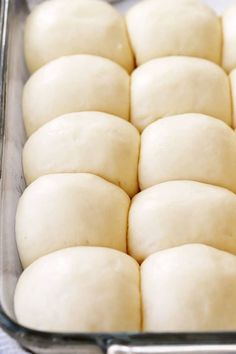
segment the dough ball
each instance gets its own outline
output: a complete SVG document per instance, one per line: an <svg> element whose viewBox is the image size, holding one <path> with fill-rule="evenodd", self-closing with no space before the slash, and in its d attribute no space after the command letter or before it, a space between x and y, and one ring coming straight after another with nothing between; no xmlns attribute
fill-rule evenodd
<svg viewBox="0 0 236 354"><path fill-rule="evenodd" d="M222 42L221 25L220 20L213 10L199 1L193 0L149 0L141 2L132 8L127 15L127 25L133 48L136 56L137 64L140 65L152 59L159 57L164 57L172 55L181 55L204 58L215 62L219 64L221 57L221 46Z"/></svg>
<svg viewBox="0 0 236 354"><path fill-rule="evenodd" d="M40 257L54 251L65 248L75 246L102 246L117 249L126 253L126 237L128 212L130 200L127 194L120 188L92 174L71 174L62 174L48 175L41 177L31 184L24 192L20 199L17 210L16 219L16 237L18 249L21 261L24 268Z"/></svg>
<svg viewBox="0 0 236 354"><path fill-rule="evenodd" d="M132 202L129 215L129 225L128 246L130 255L140 262L153 253L165 249L189 243L202 243L236 254L236 195L227 189L191 181L169 181L171 182L162 183L145 190L135 196Z"/></svg>
<svg viewBox="0 0 236 354"><path fill-rule="evenodd" d="M54 118L67 113L83 111L100 111L116 115L128 120L129 116L129 76L127 72L117 64L107 59L95 56L85 55L75 55L60 58L48 63L32 75L26 84L23 93L23 113L26 130L28 136L38 129L41 126Z"/></svg>
<svg viewBox="0 0 236 354"><path fill-rule="evenodd" d="M17 284L14 301L16 317L20 324L37 330L61 332L97 332L140 331L139 267L135 260L123 253L111 249L96 247L75 247L58 251L43 257L36 261L23 272Z"/></svg>
<svg viewBox="0 0 236 354"><path fill-rule="evenodd" d="M160 118L171 115L187 113L200 113L212 116L222 120L231 126L231 100L230 87L228 77L221 67L204 59L185 57L168 57L153 60L143 65L134 71L132 75L131 90L131 122L141 131L148 125Z"/></svg>
<svg viewBox="0 0 236 354"><path fill-rule="evenodd" d="M223 58L222 62L224 69L229 73L232 69L236 68L236 25L235 27L236 19L236 6L234 2L234 5L229 7L225 12L222 17L223 35Z"/></svg>
<svg viewBox="0 0 236 354"><path fill-rule="evenodd" d="M231 72L230 76L231 86L232 98L233 114L233 127L236 128L236 69L235 69Z"/></svg>
<svg viewBox="0 0 236 354"><path fill-rule="evenodd" d="M142 264L141 271L143 314L143 327L144 331L172 331L176 332L181 331L211 331L236 330L236 257L230 254L205 245L195 244L182 246L159 252L151 256Z"/></svg>
<svg viewBox="0 0 236 354"><path fill-rule="evenodd" d="M75 172L88 172L98 175L122 188L131 196L137 193L138 189L137 167L138 163L140 138L138 131L128 122L122 119L108 114L96 112L81 112L79 113L71 113L55 119L44 125L31 136L25 146L23 154L23 161L25 177L28 184L40 176L52 173Z"/></svg>
<svg viewBox="0 0 236 354"><path fill-rule="evenodd" d="M141 138L141 149L139 167L139 180L141 189L147 188L159 183L174 180L191 180L220 186L236 192L236 135L233 130L220 120L198 114L186 114L184 115L174 116L162 119L152 124L145 129Z"/></svg>
<svg viewBox="0 0 236 354"><path fill-rule="evenodd" d="M110 59L116 62L131 72L134 66L134 61L128 38L125 22L121 15L110 5L102 1L76 0L52 0L47 1L36 7L32 13L27 18L25 29L25 54L27 65L30 71L33 72L50 61L63 56L78 54L89 54L96 55Z"/></svg>

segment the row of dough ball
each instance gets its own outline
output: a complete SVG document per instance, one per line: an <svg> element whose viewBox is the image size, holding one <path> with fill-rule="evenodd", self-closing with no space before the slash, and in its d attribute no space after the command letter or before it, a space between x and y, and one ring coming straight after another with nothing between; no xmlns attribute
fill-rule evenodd
<svg viewBox="0 0 236 354"><path fill-rule="evenodd" d="M98 111L115 115L130 121L140 131L157 119L171 115L189 113L199 113L209 115L224 121L229 125L236 126L236 69L230 74L230 79L218 65L204 59L185 57L170 57L155 59L141 66L132 73L131 79L126 71L114 62L101 57L86 55L76 55L57 59L44 66L31 76L25 86L23 94L23 114L27 135L29 136L44 124L61 115L74 112L87 111ZM232 89L232 98L231 100L230 80ZM233 115L231 108L233 100ZM232 123L232 114L234 118Z"/></svg>
<svg viewBox="0 0 236 354"><path fill-rule="evenodd" d="M69 248L52 253L37 260L23 272L17 284L14 301L15 313L18 321L24 326L44 331L67 332L135 332L142 330L147 331L211 331L236 330L236 257L230 254L211 247L198 244L177 247L156 253L151 256L141 265L141 269L136 261L124 253L106 248L94 247L79 247Z"/></svg>
<svg viewBox="0 0 236 354"><path fill-rule="evenodd" d="M25 144L23 152L23 166L26 183L30 184L39 177L47 174L64 173L93 173L120 187L132 198L139 191L159 183L171 180L191 180L220 186L228 189L236 193L236 133L230 127L220 120L205 115L192 113L167 117L156 121L147 127L140 136L136 128L126 121L113 115L97 112L80 112L65 115L54 119L43 126L32 135Z"/></svg>
<svg viewBox="0 0 236 354"><path fill-rule="evenodd" d="M221 21L214 11L200 1L196 0L151 0L143 1L135 6L127 13L126 20L111 6L101 1L73 0L69 2L65 0L50 0L37 7L27 19L25 31L25 56L29 71L33 72L50 61L63 56L78 54L89 54L101 56L112 60L121 65L130 73L134 68L134 60L132 49L138 66L152 59L173 55L180 55L204 58L220 64L223 55L222 66L228 71L236 67L236 34L234 24L236 20L236 6L228 9L223 16L221 25Z"/></svg>
<svg viewBox="0 0 236 354"><path fill-rule="evenodd" d="M29 186L24 192L19 202L16 217L16 240L21 261L24 268L40 257L60 249L77 246L100 246L116 249L129 254L138 261L142 262L150 255L161 250L189 243L203 243L236 254L236 195L227 189L220 187L193 181L171 181L159 184L143 191L136 195L131 202L127 194L120 188L94 175L81 173L77 174L69 173L43 176Z"/></svg>

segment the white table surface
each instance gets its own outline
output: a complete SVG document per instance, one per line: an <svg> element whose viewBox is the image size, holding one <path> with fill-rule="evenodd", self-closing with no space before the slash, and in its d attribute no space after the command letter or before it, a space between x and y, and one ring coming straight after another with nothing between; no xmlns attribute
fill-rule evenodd
<svg viewBox="0 0 236 354"><path fill-rule="evenodd" d="M26 352L20 348L18 344L11 338L7 335L1 330L0 331L0 354L24 354L28 353Z"/></svg>

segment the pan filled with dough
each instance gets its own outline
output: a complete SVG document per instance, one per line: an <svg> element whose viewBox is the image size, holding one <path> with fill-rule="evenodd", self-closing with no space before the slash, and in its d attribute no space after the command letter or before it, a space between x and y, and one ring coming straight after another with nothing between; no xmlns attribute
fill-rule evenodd
<svg viewBox="0 0 236 354"><path fill-rule="evenodd" d="M0 58L1 92L0 98L2 145L1 155L0 312L0 326L29 351L36 354L129 354L180 354L236 353L236 50L236 2L226 9L227 2L215 1L213 9L208 0L124 0L114 1L88 0L3 0L1 4L1 54Z"/></svg>

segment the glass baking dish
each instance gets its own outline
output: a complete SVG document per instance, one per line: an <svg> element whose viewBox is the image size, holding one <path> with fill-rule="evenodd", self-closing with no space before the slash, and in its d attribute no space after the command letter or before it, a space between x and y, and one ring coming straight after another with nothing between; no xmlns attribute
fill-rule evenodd
<svg viewBox="0 0 236 354"><path fill-rule="evenodd" d="M0 272L1 276L0 297L0 326L20 343L24 347L34 353L77 354L85 353L89 354L106 352L110 354L133 353L164 353L183 353L187 354L196 353L236 353L236 332L206 333L89 333L84 334L72 333L52 333L35 331L21 326L15 322L13 307L13 299L16 282L22 270L16 248L14 224L17 202L25 187L21 163L21 151L26 138L21 115L21 98L23 85L28 76L23 57L23 30L24 20L29 12L30 5L38 0L29 3L24 0L1 0L1 32L0 73L1 83L0 90L0 135L1 139L0 162L1 181L0 248ZM220 10L231 0L209 0L208 2ZM126 0L116 5L123 11L137 0Z"/></svg>

